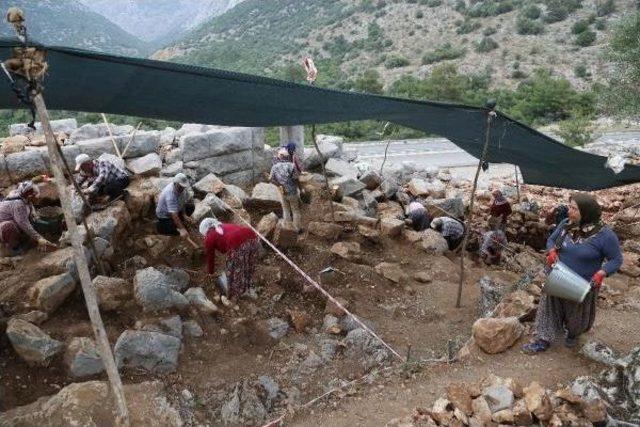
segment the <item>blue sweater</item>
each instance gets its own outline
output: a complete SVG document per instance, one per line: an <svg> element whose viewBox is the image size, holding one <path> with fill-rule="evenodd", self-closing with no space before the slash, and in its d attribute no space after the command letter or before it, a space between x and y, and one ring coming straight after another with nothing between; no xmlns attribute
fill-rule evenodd
<svg viewBox="0 0 640 427"><path fill-rule="evenodd" d="M609 276L616 272L622 264L623 260L619 241L617 236L610 228L605 226L598 233L583 240L579 243L574 243L571 235L567 235L559 252L559 259L580 276L589 281L596 272L601 269ZM547 241L547 248L548 250L554 247L556 238L562 232L567 232L562 228L557 228L549 237Z"/></svg>

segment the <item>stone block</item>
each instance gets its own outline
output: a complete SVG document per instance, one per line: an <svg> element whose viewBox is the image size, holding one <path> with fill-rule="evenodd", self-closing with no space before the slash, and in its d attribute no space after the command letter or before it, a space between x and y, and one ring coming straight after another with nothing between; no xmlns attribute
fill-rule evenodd
<svg viewBox="0 0 640 427"><path fill-rule="evenodd" d="M253 141L253 134L251 128L246 128L234 127L209 130L205 133L194 133L183 136L180 141L179 145L183 153L183 159L185 162L194 161L217 157L252 149ZM217 171L220 174L225 172Z"/></svg>
<svg viewBox="0 0 640 427"><path fill-rule="evenodd" d="M6 168L11 178L15 183L32 177L36 175L48 173L48 169L46 165L44 156L42 154L42 150L30 150L12 154L5 156Z"/></svg>
<svg viewBox="0 0 640 427"><path fill-rule="evenodd" d="M330 187L338 186L339 190L343 196L354 197L360 194L365 187L363 183L354 178L346 177L340 177L338 178L334 178L329 180Z"/></svg>
<svg viewBox="0 0 640 427"><path fill-rule="evenodd" d="M162 168L162 161L159 155L155 153L149 153L149 154L139 157L127 161L127 168L136 175L145 176L159 175L158 174Z"/></svg>
<svg viewBox="0 0 640 427"><path fill-rule="evenodd" d="M63 132L68 135L73 133L77 128L77 122L75 118L65 118L67 119L52 120L50 122L53 132L58 133ZM20 135L25 135L34 133L33 129L28 127L26 123L21 123L17 124L10 124L9 131L11 136ZM36 129L35 133L39 135L43 134L42 128L40 122L36 122L35 125Z"/></svg>
<svg viewBox="0 0 640 427"><path fill-rule="evenodd" d="M29 295L31 303L34 307L49 314L56 310L75 289L76 283L71 274L67 273L49 277L42 279L37 282L30 288Z"/></svg>
<svg viewBox="0 0 640 427"><path fill-rule="evenodd" d="M236 172L246 170L247 166L252 164L254 157L250 149L245 151L205 158L197 161L192 161L196 164L194 168L198 177L211 173L215 173L224 176ZM191 163L187 163L186 167L192 167Z"/></svg>
<svg viewBox="0 0 640 427"><path fill-rule="evenodd" d="M330 158L325 165L325 169L328 174L332 176L345 177L356 179L358 174L358 170L353 165L348 162L344 160L340 159Z"/></svg>
<svg viewBox="0 0 640 427"><path fill-rule="evenodd" d="M96 375L104 371L104 367L95 343L91 338L85 337L74 337L68 346L64 358L64 362L67 367L67 371L72 378L77 379Z"/></svg>

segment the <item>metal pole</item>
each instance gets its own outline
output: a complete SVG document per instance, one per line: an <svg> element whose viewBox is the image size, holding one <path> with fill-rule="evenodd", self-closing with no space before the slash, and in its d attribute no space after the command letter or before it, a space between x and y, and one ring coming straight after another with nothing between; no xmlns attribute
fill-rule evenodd
<svg viewBox="0 0 640 427"><path fill-rule="evenodd" d="M460 279L458 287L456 303L456 308L460 308L461 306L462 291L464 279L464 266L465 250L468 239L471 222L473 218L473 212L475 195L480 171L487 153L490 137L490 130L492 121L496 114L492 108L487 114L487 118L485 136L485 140L483 150L479 160L474 180L472 191L470 198L469 213L468 217L465 222L465 232L461 246L460 265Z"/></svg>
<svg viewBox="0 0 640 427"><path fill-rule="evenodd" d="M89 270L73 213L72 214L70 196L67 191L62 165L62 160L56 148L57 143L50 124L48 114L43 97L39 93L32 97L44 132L53 173L60 197L61 204L68 229L71 237L76 265L93 331L97 341L99 353L104 364L115 400L117 414L116 425L129 427L130 423L121 379L118 372L97 304L96 294L92 284Z"/></svg>

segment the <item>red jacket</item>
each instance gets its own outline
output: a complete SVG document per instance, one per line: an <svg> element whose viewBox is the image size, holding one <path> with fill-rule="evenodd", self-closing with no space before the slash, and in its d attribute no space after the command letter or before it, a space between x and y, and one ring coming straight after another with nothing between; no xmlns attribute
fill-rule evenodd
<svg viewBox="0 0 640 427"><path fill-rule="evenodd" d="M250 228L234 224L229 224L225 223L220 226L224 230L222 235L216 232L214 228L210 229L205 238L204 245L208 274L213 274L215 270L215 250L225 254L229 251L237 248L247 241L258 237Z"/></svg>
<svg viewBox="0 0 640 427"><path fill-rule="evenodd" d="M498 204L494 201L490 208L490 215L493 217L502 217L502 222L506 222L507 217L512 213L512 209L510 204L507 200L504 203Z"/></svg>

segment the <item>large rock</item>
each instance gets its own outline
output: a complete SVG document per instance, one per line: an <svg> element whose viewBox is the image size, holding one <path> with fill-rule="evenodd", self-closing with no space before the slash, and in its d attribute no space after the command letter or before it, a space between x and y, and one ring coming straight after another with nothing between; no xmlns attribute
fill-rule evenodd
<svg viewBox="0 0 640 427"><path fill-rule="evenodd" d="M404 225L404 221L398 219L392 218L383 218L380 222L381 231L385 235L391 237L396 237L401 235Z"/></svg>
<svg viewBox="0 0 640 427"><path fill-rule="evenodd" d="M208 299L203 289L198 287L188 289L184 294L184 297L188 300L191 305L204 314L210 315L218 312L218 309L214 303Z"/></svg>
<svg viewBox="0 0 640 427"><path fill-rule="evenodd" d="M363 183L352 177L346 176L335 178L329 180L329 184L332 188L337 187L343 196L353 197L357 196L364 190L365 186Z"/></svg>
<svg viewBox="0 0 640 427"><path fill-rule="evenodd" d="M117 201L105 209L100 211L91 213L86 219L88 226L93 232L95 236L100 237L112 243L121 236L128 229L131 224L131 216L124 201Z"/></svg>
<svg viewBox="0 0 640 427"><path fill-rule="evenodd" d="M86 124L80 127L76 129L69 132L71 141L74 143L80 141L105 137L109 137L109 130L115 136L120 136L130 134L135 129L129 125L120 126L111 124L110 129L103 123L98 123L96 124Z"/></svg>
<svg viewBox="0 0 640 427"><path fill-rule="evenodd" d="M235 172L244 171L248 169L250 174L250 169L256 159L256 154L251 149L239 152L212 157L205 158L200 160L188 161L184 160L186 168L195 170L197 177L200 178L210 173L214 173L223 176L226 182L231 182L225 177ZM185 154L183 150L183 158Z"/></svg>
<svg viewBox="0 0 640 427"><path fill-rule="evenodd" d="M502 300L496 307L494 313L494 317L502 318L515 317L522 321L533 320L537 307L534 296L522 290L518 290L505 296Z"/></svg>
<svg viewBox="0 0 640 427"><path fill-rule="evenodd" d="M335 254L347 260L352 261L356 261L360 258L361 252L360 244L356 242L337 242L331 247L330 251Z"/></svg>
<svg viewBox="0 0 640 427"><path fill-rule="evenodd" d="M514 403L514 395L510 388L503 384L494 384L484 389L482 393L487 402L492 413L494 413L511 408Z"/></svg>
<svg viewBox="0 0 640 427"><path fill-rule="evenodd" d="M330 240L337 240L340 236L343 230L341 226L337 224L328 222L310 222L308 225L308 229L309 233L322 238Z"/></svg>
<svg viewBox="0 0 640 427"><path fill-rule="evenodd" d="M272 212L263 216L259 222L256 227L257 231L268 239L272 237L274 231L278 223L278 216Z"/></svg>
<svg viewBox="0 0 640 427"><path fill-rule="evenodd" d="M30 140L24 136L20 135L16 135L16 136L5 138L2 140L0 148L0 154L7 155L23 151Z"/></svg>
<svg viewBox="0 0 640 427"><path fill-rule="evenodd" d="M389 351L379 340L375 338L368 332L361 328L357 328L350 331L345 338L344 343L346 348L345 353L347 356L357 358L367 370L390 361L392 355Z"/></svg>
<svg viewBox="0 0 640 427"><path fill-rule="evenodd" d="M461 218L464 216L464 206L463 199L458 197L453 198L437 199L429 199L424 203L428 212L431 217L450 216Z"/></svg>
<svg viewBox="0 0 640 427"><path fill-rule="evenodd" d="M257 207L257 208L271 210L276 212L281 208L280 193L276 185L268 183L259 183L252 189L251 200L251 204Z"/></svg>
<svg viewBox="0 0 640 427"><path fill-rule="evenodd" d="M196 183L193 188L198 196L203 196L209 193L219 194L225 187L224 182L218 178L215 174L211 173L205 176Z"/></svg>
<svg viewBox="0 0 640 427"><path fill-rule="evenodd" d="M63 343L52 338L36 326L23 320L12 318L7 324L6 334L14 349L18 355L30 365L48 366L52 358L63 350Z"/></svg>
<svg viewBox="0 0 640 427"><path fill-rule="evenodd" d="M51 127L54 133L58 133L63 132L69 135L77 129L77 120L74 118L67 118L65 119L51 120L50 123ZM27 135L35 133L37 135L41 135L43 134L41 122L37 122L34 124L36 129L35 131L26 124L28 123L11 124L9 127L9 132L11 136L20 135Z"/></svg>
<svg viewBox="0 0 640 427"><path fill-rule="evenodd" d="M208 158L220 156L252 149L253 136L251 128L231 127L233 128L224 128L212 129L204 133L193 133L183 136L180 140L179 145L183 153L183 159L185 162L196 161Z"/></svg>
<svg viewBox="0 0 640 427"><path fill-rule="evenodd" d="M44 271L43 275L60 274L66 272L70 273L74 278L78 278L76 265L73 247L68 247L54 251L48 254L39 260L37 267L38 269ZM86 262L91 264L92 260L88 249L86 247L84 250Z"/></svg>
<svg viewBox="0 0 640 427"><path fill-rule="evenodd" d="M378 215L381 219L388 218L402 220L404 219L404 211L399 203L390 201L391 202L379 203L377 209Z"/></svg>
<svg viewBox="0 0 640 427"><path fill-rule="evenodd" d="M136 271L134 282L134 294L136 302L142 306L144 311L155 311L175 308L179 310L185 308L189 303L185 297L171 288L170 280L164 274L152 267Z"/></svg>
<svg viewBox="0 0 640 427"><path fill-rule="evenodd" d="M70 376L75 379L92 376L100 373L104 371L104 366L94 341L90 338L86 337L74 337L69 344L65 353L64 360L67 367L67 371Z"/></svg>
<svg viewBox="0 0 640 427"><path fill-rule="evenodd" d="M277 224L273 236L273 242L278 248L282 249L286 249L291 248L297 246L298 238L298 231L294 227L292 223L287 223L281 220Z"/></svg>
<svg viewBox="0 0 640 427"><path fill-rule="evenodd" d="M45 174L49 172L45 160L45 155L43 151L39 150L28 150L7 155L4 159L5 159L6 170L14 182L18 182L32 177L36 175Z"/></svg>
<svg viewBox="0 0 640 427"><path fill-rule="evenodd" d="M100 309L107 311L120 309L129 301L130 301L133 295L132 284L123 279L114 277L96 276L93 280L93 286L95 290Z"/></svg>
<svg viewBox="0 0 640 427"><path fill-rule="evenodd" d="M412 178L407 185L407 189L409 193L416 197L428 196L429 192L428 181L420 178Z"/></svg>
<svg viewBox="0 0 640 427"><path fill-rule="evenodd" d="M134 326L136 330L140 330L150 332L156 332L172 336L179 339L182 339L183 327L183 323L179 315L168 317L137 320Z"/></svg>
<svg viewBox="0 0 640 427"><path fill-rule="evenodd" d="M383 194L386 199L390 199L395 195L399 188L397 181L393 177L385 176L380 186L380 190Z"/></svg>
<svg viewBox="0 0 640 427"><path fill-rule="evenodd" d="M375 271L382 276L391 281L397 284L403 284L408 278L408 277L399 264L393 263L383 262L375 266Z"/></svg>
<svg viewBox="0 0 640 427"><path fill-rule="evenodd" d="M428 229L423 232L420 246L425 252L436 255L441 255L448 251L448 243L441 234L436 231L431 229Z"/></svg>
<svg viewBox="0 0 640 427"><path fill-rule="evenodd" d="M220 410L220 415L224 425L261 425L268 413L255 388L246 380L241 382L236 383L232 392L224 398L224 402Z"/></svg>
<svg viewBox="0 0 640 427"><path fill-rule="evenodd" d="M65 387L56 395L39 399L34 403L16 408L0 414L0 425L20 427L39 426L113 426L117 412L108 381L90 381L70 384ZM158 426L169 427L182 427L184 423L178 410L171 406L164 392L165 386L161 381L132 384L127 384L123 386L130 419L130 426L135 427Z"/></svg>
<svg viewBox="0 0 640 427"><path fill-rule="evenodd" d="M127 161L127 168L132 171L136 175L145 176L158 175L158 174L162 168L162 161L159 155L155 153L150 153L144 156Z"/></svg>
<svg viewBox="0 0 640 427"><path fill-rule="evenodd" d="M374 190L379 187L382 181L382 178L379 173L373 170L369 170L363 174L359 179L365 186L367 190Z"/></svg>
<svg viewBox="0 0 640 427"><path fill-rule="evenodd" d="M211 125L192 123L184 123L181 128L176 131L176 138L180 139L186 135L191 134L199 134L208 132L214 130L224 128L217 125Z"/></svg>
<svg viewBox="0 0 640 427"><path fill-rule="evenodd" d="M48 277L40 280L31 287L29 293L31 304L36 308L49 314L56 310L75 289L76 283L72 275L68 273L64 273L59 275Z"/></svg>
<svg viewBox="0 0 640 427"><path fill-rule="evenodd" d="M515 316L510 318L482 318L477 320L472 327L472 334L479 347L487 353L491 354L500 353L511 347L520 337L524 330L523 326Z"/></svg>
<svg viewBox="0 0 640 427"><path fill-rule="evenodd" d="M325 169L328 174L332 176L345 177L356 179L358 174L358 170L353 165L348 162L344 160L340 159L330 158L325 165Z"/></svg>
<svg viewBox="0 0 640 427"><path fill-rule="evenodd" d="M524 399L528 411L532 413L541 421L549 421L552 415L553 406L550 398L546 390L538 382L532 382L530 385L524 388Z"/></svg>
<svg viewBox="0 0 640 427"><path fill-rule="evenodd" d="M305 169L312 169L321 166L321 158L318 153L314 146L310 148L306 149L302 157L302 164ZM331 142L318 142L318 146L326 162L330 158L338 157L340 152L339 146Z"/></svg>
<svg viewBox="0 0 640 427"><path fill-rule="evenodd" d="M119 368L142 368L153 373L167 373L175 371L177 367L178 358L181 345L181 340L173 336L156 332L126 330L121 334L116 343L114 349L115 360Z"/></svg>

